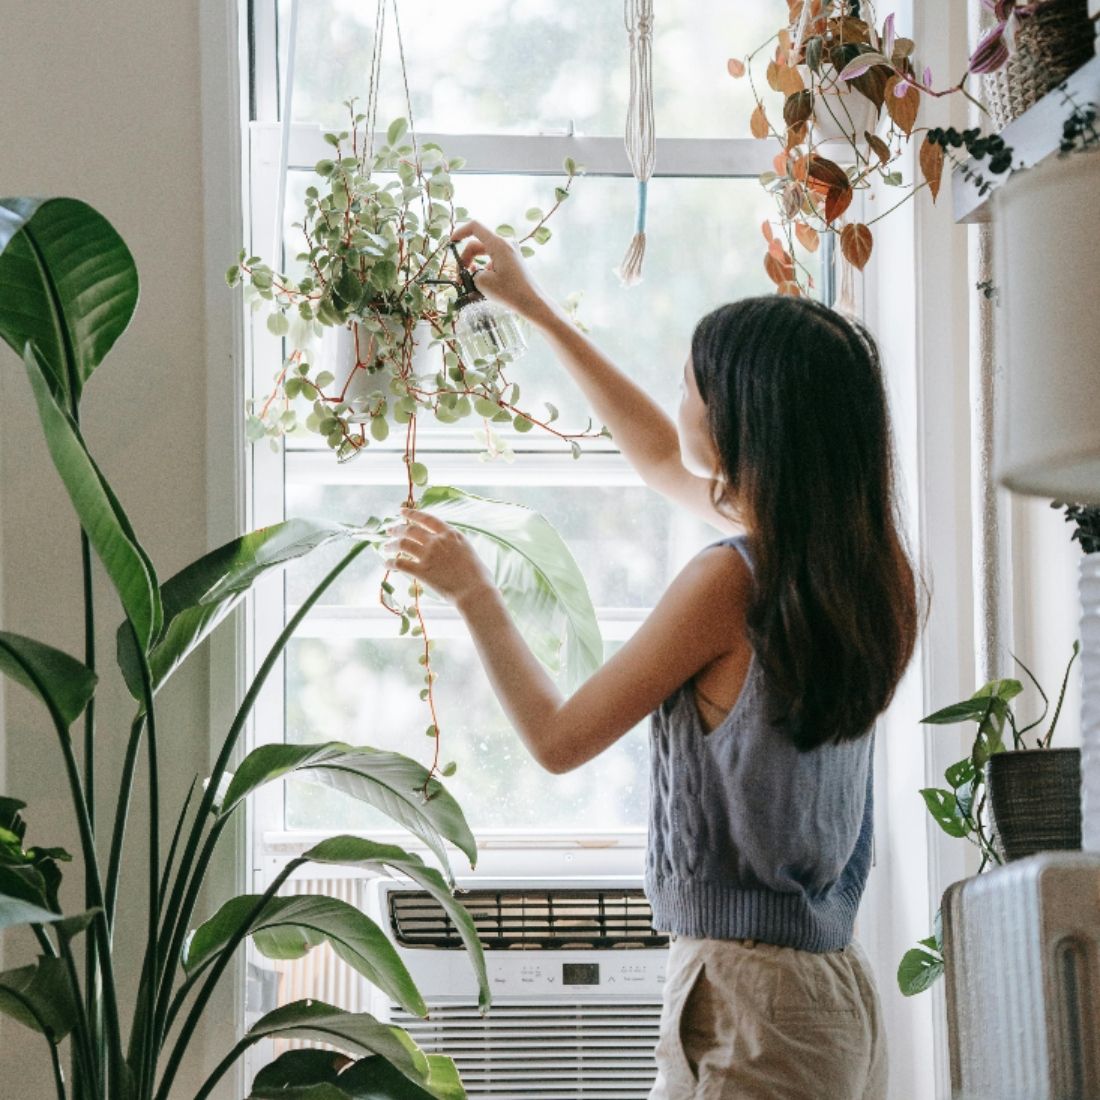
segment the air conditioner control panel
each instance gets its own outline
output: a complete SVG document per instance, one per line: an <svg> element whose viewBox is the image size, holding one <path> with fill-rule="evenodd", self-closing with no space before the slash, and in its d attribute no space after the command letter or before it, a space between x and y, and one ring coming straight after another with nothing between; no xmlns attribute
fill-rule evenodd
<svg viewBox="0 0 1100 1100"><path fill-rule="evenodd" d="M596 993L610 995L660 995L665 983L667 955L665 950L638 949L630 951L542 951L486 952L486 958L490 987L494 994L521 996L554 994L565 997Z"/></svg>

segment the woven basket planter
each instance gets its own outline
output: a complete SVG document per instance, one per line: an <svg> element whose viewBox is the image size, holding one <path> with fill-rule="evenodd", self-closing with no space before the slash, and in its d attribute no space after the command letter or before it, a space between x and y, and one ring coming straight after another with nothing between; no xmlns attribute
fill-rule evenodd
<svg viewBox="0 0 1100 1100"><path fill-rule="evenodd" d="M1081 754L1078 748L1009 751L994 755L986 765L986 780L992 812L996 846L1007 860L1016 860L1045 850L1080 850L1082 839L1081 795Z"/></svg>
<svg viewBox="0 0 1100 1100"><path fill-rule="evenodd" d="M1094 30L1088 14L1088 0L1046 0L1034 14L1018 21L1016 31L1016 48L1002 69L983 77L984 97L995 129L999 131L1087 62L1095 53Z"/></svg>

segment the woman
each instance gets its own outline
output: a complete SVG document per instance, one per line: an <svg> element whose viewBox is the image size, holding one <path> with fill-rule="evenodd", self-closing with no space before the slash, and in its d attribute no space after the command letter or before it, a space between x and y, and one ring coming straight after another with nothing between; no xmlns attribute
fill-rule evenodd
<svg viewBox="0 0 1100 1100"><path fill-rule="evenodd" d="M897 527L886 397L876 351L868 334L817 302L777 297L749 299L722 307L699 321L684 370L678 424L588 341L531 281L514 247L475 221L457 230L465 266L487 255L476 285L540 329L646 484L729 534L689 562L633 637L569 699L563 699L516 629L484 565L459 533L434 516L408 509L389 546L393 564L453 602L465 619L503 709L536 761L555 774L584 765L652 712L652 772L646 884L656 927L672 933L653 1100L802 1100L880 1100L886 1096L886 1054L879 1006L870 970L851 933L871 860L873 722L889 701L911 655L918 625L914 578Z"/></svg>

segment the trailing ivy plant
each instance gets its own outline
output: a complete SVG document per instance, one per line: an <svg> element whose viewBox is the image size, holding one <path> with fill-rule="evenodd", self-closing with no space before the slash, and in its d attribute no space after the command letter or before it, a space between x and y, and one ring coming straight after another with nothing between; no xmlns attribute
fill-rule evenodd
<svg viewBox="0 0 1100 1100"><path fill-rule="evenodd" d="M1034 744L1029 746L1026 736L1044 725L1051 701L1030 669L1016 658L1018 664L1043 701L1043 708L1037 720L1020 725L1013 710L1013 703L1025 690L1022 680L1011 678L995 680L980 687L971 697L941 709L922 719L923 724L946 725L975 722L975 737L968 755L945 769L946 788L927 788L920 791L929 814L947 835L973 843L980 855L979 874L1004 862L994 838L986 815L985 767L991 756L1004 751L1049 748L1060 717L1071 671L1079 652L1079 643L1075 641L1049 727L1033 736ZM901 992L908 996L927 990L943 973L944 965L940 916L937 912L933 934L905 953L898 967L897 980ZM1006 732L1011 735L1011 746L1005 743Z"/></svg>
<svg viewBox="0 0 1100 1100"><path fill-rule="evenodd" d="M300 957L322 942L409 1013L426 1015L426 1004L385 934L369 917L336 898L280 894L293 872L306 864L337 864L408 879L437 898L463 937L479 983L481 1009L490 1003L484 960L469 913L454 899L448 844L474 865L476 844L461 809L432 769L397 753L339 743L260 745L233 767L253 706L301 621L343 572L386 539L384 516L349 524L296 519L248 533L205 555L162 583L115 493L97 466L78 426L84 387L130 322L138 297L138 272L123 240L101 214L76 199L0 199L0 334L22 360L52 460L82 527L85 653L82 661L39 640L0 631L0 672L37 696L50 720L79 830L77 859L35 834L33 814L11 793L0 797L0 928L29 925L39 946L37 960L0 974L0 1011L39 1034L48 1051L58 1100L168 1100L210 996L246 939L268 957ZM314 587L263 658L224 737L209 777L194 780L181 806L166 807L160 795L161 758L157 738L159 690L228 615L260 576L323 547L340 547L341 558ZM227 1038L224 1057L194 1095L204 1100L247 1049L267 1037L315 1039L349 1054L294 1050L258 1074L250 1095L360 1096L454 1100L465 1095L451 1060L422 1052L402 1029L318 1001L304 1000L269 1011L242 1035ZM525 509L474 498L439 486L421 502L483 542L511 610L548 664L562 660L573 679L585 676L599 659L599 637L591 602L573 559L544 519ZM292 774L371 804L419 839L435 865L398 846L345 835L329 838L288 863L264 892L228 899L206 917L197 912L203 885L220 839L250 793ZM107 671L95 655L96 617L91 579L91 554L97 555L126 615L117 635L117 667L136 705L120 775L110 777L118 799L110 835L96 836L97 752L95 695ZM116 918L123 909L144 909L146 930L136 991L125 997L117 982L117 958L136 947L115 942ZM143 882L121 889L129 807L140 799L148 805L149 827L143 850ZM69 862L82 863L86 888L83 905L64 913L60 883ZM167 852L161 845L161 823L170 813L175 825ZM0 1094L18 1095L18 1082L0 1080ZM83 760L78 757L74 727L83 723Z"/></svg>

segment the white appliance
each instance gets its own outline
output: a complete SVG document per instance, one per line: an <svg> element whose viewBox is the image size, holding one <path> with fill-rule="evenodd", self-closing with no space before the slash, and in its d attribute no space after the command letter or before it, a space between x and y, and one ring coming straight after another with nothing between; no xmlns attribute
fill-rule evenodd
<svg viewBox="0 0 1100 1100"><path fill-rule="evenodd" d="M952 1090L954 1100L1100 1100L1100 857L1076 852L1050 852L1023 859L950 887L944 896L942 913Z"/></svg>
<svg viewBox="0 0 1100 1100"><path fill-rule="evenodd" d="M376 997L374 1013L405 1028L424 1049L454 1057L470 1099L525 1100L646 1100L656 1074L653 1052L657 1041L668 940L652 929L650 909L638 881L573 879L565 880L473 880L457 895L473 917L484 944L493 1005L486 1017L478 1012L475 974L452 923L430 895L394 880L363 881L364 908L389 933L430 1008L430 1017L423 1021Z"/></svg>

